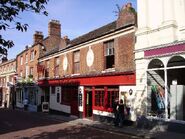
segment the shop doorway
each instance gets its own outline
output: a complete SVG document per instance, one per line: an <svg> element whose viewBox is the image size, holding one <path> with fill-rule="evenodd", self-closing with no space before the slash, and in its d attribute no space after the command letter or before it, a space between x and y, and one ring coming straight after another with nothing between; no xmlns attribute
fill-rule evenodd
<svg viewBox="0 0 185 139"><path fill-rule="evenodd" d="M2 104L3 96L1 90L0 93L0 106L2 106ZM1 89L2 90L1 88L0 91Z"/></svg>
<svg viewBox="0 0 185 139"><path fill-rule="evenodd" d="M92 119L92 115L93 117L92 112L92 89L90 88L86 88L85 91L85 96L84 101L85 99L84 103L85 101L85 108L84 113L85 111L85 117L91 119Z"/></svg>

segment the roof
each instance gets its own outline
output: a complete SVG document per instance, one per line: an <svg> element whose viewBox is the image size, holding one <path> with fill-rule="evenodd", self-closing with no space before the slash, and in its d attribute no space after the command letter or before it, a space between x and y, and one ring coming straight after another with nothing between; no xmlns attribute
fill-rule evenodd
<svg viewBox="0 0 185 139"><path fill-rule="evenodd" d="M88 33L74 39L70 41L68 46L64 48L59 50L59 49L56 48L47 53L41 57L39 58L41 58L51 55L60 51L62 51L70 48L77 45L84 43L97 38L108 34L121 29L129 27L135 24L128 24L123 26L119 28L117 28L117 22L115 21L113 22L108 24L92 31Z"/></svg>
<svg viewBox="0 0 185 139"><path fill-rule="evenodd" d="M15 61L17 59L11 59L5 62L1 63L0 62L0 66L2 66L10 63Z"/></svg>
<svg viewBox="0 0 185 139"><path fill-rule="evenodd" d="M116 21L113 22L108 24L104 26L94 30L88 33L74 39L70 41L70 46L72 46L80 44L96 38L111 32L112 30L113 32L116 28Z"/></svg>

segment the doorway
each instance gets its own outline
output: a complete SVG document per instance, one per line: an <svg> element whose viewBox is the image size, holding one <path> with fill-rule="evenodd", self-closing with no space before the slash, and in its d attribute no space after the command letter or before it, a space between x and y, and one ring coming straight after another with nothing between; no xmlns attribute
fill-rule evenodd
<svg viewBox="0 0 185 139"><path fill-rule="evenodd" d="M91 119L92 117L92 89L90 88L86 88L85 91L85 103L84 101L85 105L85 112L84 110L85 114L85 118L87 118Z"/></svg>

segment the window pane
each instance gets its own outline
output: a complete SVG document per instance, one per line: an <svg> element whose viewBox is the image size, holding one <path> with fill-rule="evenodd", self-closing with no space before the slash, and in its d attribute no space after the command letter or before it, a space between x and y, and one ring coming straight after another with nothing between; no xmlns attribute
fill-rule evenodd
<svg viewBox="0 0 185 139"><path fill-rule="evenodd" d="M74 63L74 73L79 73L80 71L80 63Z"/></svg>
<svg viewBox="0 0 185 139"><path fill-rule="evenodd" d="M102 87L102 90L95 90L95 106L99 106L100 107L104 106L105 93Z"/></svg>
<svg viewBox="0 0 185 139"><path fill-rule="evenodd" d="M74 51L74 62L79 62L80 60L80 51L76 51L75 53Z"/></svg>

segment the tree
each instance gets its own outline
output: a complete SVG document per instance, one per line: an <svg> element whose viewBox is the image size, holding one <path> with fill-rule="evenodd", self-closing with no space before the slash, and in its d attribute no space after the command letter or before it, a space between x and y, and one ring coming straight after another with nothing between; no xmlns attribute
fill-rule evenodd
<svg viewBox="0 0 185 139"><path fill-rule="evenodd" d="M27 31L28 25L29 24L18 22L17 20L20 13L25 12L32 12L38 14L42 14L46 16L48 15L47 10L46 12L44 4L45 5L50 0L0 0L0 32L5 31L8 29L14 29L22 32ZM2 35L0 33L0 56L7 56L7 49L8 49L14 46L14 44L12 40L7 40L3 39Z"/></svg>

